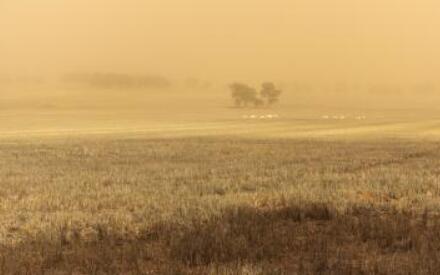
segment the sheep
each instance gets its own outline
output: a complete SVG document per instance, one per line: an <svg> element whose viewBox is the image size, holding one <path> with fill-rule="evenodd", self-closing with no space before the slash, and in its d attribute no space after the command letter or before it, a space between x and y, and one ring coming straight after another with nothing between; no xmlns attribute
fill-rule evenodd
<svg viewBox="0 0 440 275"><path fill-rule="evenodd" d="M324 119L329 119L329 116L327 115L325 115L320 118Z"/></svg>
<svg viewBox="0 0 440 275"><path fill-rule="evenodd" d="M258 116L255 115L250 115L249 118L254 119Z"/></svg>
<svg viewBox="0 0 440 275"><path fill-rule="evenodd" d="M362 115L360 116L356 116L356 120L365 120L366 118L366 116Z"/></svg>

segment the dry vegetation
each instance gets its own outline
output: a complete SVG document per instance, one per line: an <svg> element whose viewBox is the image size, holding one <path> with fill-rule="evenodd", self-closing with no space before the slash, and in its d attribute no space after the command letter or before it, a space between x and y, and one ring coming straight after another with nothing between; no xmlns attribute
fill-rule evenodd
<svg viewBox="0 0 440 275"><path fill-rule="evenodd" d="M341 141L271 139L205 138L156 139L104 137L4 141L0 142L0 239L0 274L302 274L430 274L440 269L438 261L440 246L439 198L440 148L438 143L397 140Z"/></svg>

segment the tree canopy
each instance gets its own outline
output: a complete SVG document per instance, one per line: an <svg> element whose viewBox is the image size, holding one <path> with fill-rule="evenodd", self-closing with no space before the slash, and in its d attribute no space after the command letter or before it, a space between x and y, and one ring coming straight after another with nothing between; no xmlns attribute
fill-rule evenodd
<svg viewBox="0 0 440 275"><path fill-rule="evenodd" d="M246 107L252 104L253 106L257 107L261 107L265 105L270 106L278 102L280 96L282 91L276 88L275 84L271 82L267 82L263 83L260 92L258 94L256 89L246 84L236 82L230 85L230 88L232 92L232 97L234 101L236 107Z"/></svg>
<svg viewBox="0 0 440 275"><path fill-rule="evenodd" d="M277 102L278 102L279 98L280 94L281 96L282 91L276 88L275 84L271 82L266 82L262 84L262 88L260 92L260 96L267 101L267 105L272 105Z"/></svg>
<svg viewBox="0 0 440 275"><path fill-rule="evenodd" d="M239 83L234 83L230 85L230 88L232 92L232 98L233 98L235 102L235 106L239 107L248 106L249 104L253 104L257 98L257 91L253 88L245 84Z"/></svg>

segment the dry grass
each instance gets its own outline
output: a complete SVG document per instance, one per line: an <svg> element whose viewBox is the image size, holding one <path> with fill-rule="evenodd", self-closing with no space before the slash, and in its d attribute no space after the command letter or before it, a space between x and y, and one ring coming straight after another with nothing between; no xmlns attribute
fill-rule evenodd
<svg viewBox="0 0 440 275"><path fill-rule="evenodd" d="M385 274L431 274L440 268L436 260L440 255L439 189L440 145L436 143L398 140L363 141L285 140L277 139L259 140L228 138L131 139L97 138L65 139L22 140L0 143L0 273L7 274L277 274L358 274L362 273Z"/></svg>

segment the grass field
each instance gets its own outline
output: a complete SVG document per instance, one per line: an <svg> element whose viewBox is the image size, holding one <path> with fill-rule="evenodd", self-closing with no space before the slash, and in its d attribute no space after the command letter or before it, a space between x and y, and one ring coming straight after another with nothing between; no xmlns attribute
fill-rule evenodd
<svg viewBox="0 0 440 275"><path fill-rule="evenodd" d="M246 110L229 108L221 101L200 105L181 100L169 106L155 102L142 108L64 108L53 107L4 109L0 115L0 274L347 274L431 274L440 269L439 209L440 205L440 121L433 115L427 116L422 112L362 110L367 118L361 121L350 118L361 112L354 109L308 108L286 105L270 110ZM279 113L280 119L264 120L242 119L243 115L268 113ZM343 120L325 120L322 115L343 114L349 118Z"/></svg>

